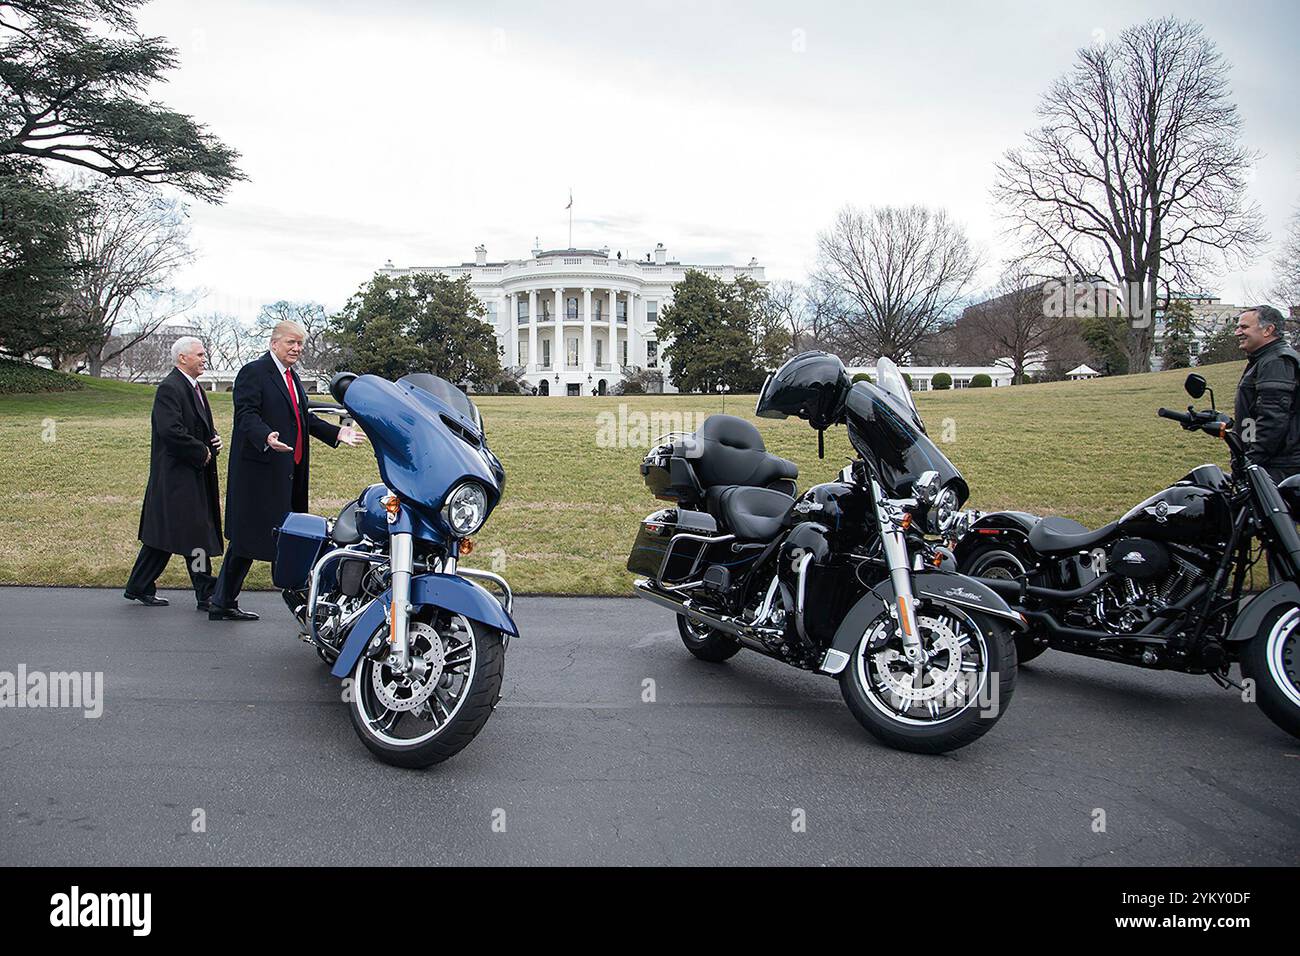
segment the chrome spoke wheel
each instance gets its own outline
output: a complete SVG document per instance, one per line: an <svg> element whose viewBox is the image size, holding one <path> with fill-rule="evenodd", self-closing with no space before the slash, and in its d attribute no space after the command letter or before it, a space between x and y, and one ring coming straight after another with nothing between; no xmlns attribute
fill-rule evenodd
<svg viewBox="0 0 1300 956"><path fill-rule="evenodd" d="M465 701L477 667L477 649L472 626L462 615L442 616L435 622L411 620L409 631L411 666L405 673L395 669L385 660L360 659L354 672L353 705L367 730L386 744L397 747L414 747L436 737L455 716Z"/></svg>
<svg viewBox="0 0 1300 956"><path fill-rule="evenodd" d="M859 685L870 704L892 720L910 725L934 725L950 720L977 703L986 686L989 674L989 656L984 634L966 614L949 608L936 608L930 613L917 613L917 623L924 657L915 663L908 661L897 638L885 641L898 625L893 617L883 617L859 642L854 662Z"/></svg>
<svg viewBox="0 0 1300 956"><path fill-rule="evenodd" d="M1295 706L1300 707L1300 665L1297 643L1300 638L1300 608L1293 607L1280 617L1270 630L1266 644L1265 653L1270 677L1285 697Z"/></svg>

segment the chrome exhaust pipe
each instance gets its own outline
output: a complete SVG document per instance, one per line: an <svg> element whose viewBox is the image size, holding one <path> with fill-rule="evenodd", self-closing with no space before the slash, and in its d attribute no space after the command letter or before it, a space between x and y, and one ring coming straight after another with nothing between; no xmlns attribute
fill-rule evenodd
<svg viewBox="0 0 1300 956"><path fill-rule="evenodd" d="M772 637L781 637L781 632L775 629L758 629L734 617L713 614L691 606L690 599L682 600L655 590L646 579L638 579L633 582L638 595L677 613L682 614L695 622L723 632L755 650L770 653L771 649L762 639L763 632L768 631Z"/></svg>

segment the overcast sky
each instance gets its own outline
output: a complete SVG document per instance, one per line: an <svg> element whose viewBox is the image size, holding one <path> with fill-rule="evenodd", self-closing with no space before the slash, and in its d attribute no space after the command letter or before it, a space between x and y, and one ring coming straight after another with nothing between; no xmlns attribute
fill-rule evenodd
<svg viewBox="0 0 1300 956"><path fill-rule="evenodd" d="M224 206L194 205L192 216L198 258L180 283L209 290L199 308L253 316L261 303L281 298L318 300L334 310L389 257L400 266L469 261L478 242L496 259L527 257L536 236L546 248L568 245L568 190L574 195L573 243L641 257L662 240L672 258L703 263L761 261L771 278L802 278L814 263L816 236L842 204L925 203L947 207L995 263L1005 247L989 192L995 161L1034 124L1034 107L1050 81L1068 69L1078 48L1145 18L1173 13L1200 21L1233 66L1232 83L1248 144L1264 153L1250 185L1276 241L1300 196L1300 92L1293 44L1300 33L1300 4L1288 2L861 3L692 3L422 2L418 0L153 0L139 15L144 31L165 36L181 51L181 67L157 93L167 104L191 113L241 152L250 181L233 187ZM1249 269L1220 278L1211 289L1237 305L1263 293L1271 274L1267 254Z"/></svg>

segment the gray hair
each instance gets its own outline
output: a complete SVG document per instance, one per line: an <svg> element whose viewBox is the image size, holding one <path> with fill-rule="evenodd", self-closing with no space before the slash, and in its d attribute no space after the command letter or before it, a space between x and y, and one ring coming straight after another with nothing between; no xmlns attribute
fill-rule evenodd
<svg viewBox="0 0 1300 956"><path fill-rule="evenodd" d="M192 336L181 336L172 343L170 351L171 357L173 364L177 363L180 356L184 354L189 354L197 347L202 347L203 343L199 338Z"/></svg>
<svg viewBox="0 0 1300 956"><path fill-rule="evenodd" d="M1257 317L1257 322L1261 329L1272 327L1276 335L1282 335L1283 329L1284 317L1279 310L1269 305L1257 305L1248 308L1242 312L1254 312Z"/></svg>
<svg viewBox="0 0 1300 956"><path fill-rule="evenodd" d="M275 324L271 332L270 341L274 342L290 334L295 333L305 341L307 335L305 327L299 322L292 320L281 320Z"/></svg>

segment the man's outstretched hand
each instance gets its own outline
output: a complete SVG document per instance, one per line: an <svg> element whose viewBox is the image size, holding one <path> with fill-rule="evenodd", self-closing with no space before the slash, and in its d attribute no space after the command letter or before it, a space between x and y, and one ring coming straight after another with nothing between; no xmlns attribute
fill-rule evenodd
<svg viewBox="0 0 1300 956"><path fill-rule="evenodd" d="M356 446L362 444L367 440L364 433L350 426L340 426L338 435L339 443L351 446Z"/></svg>

